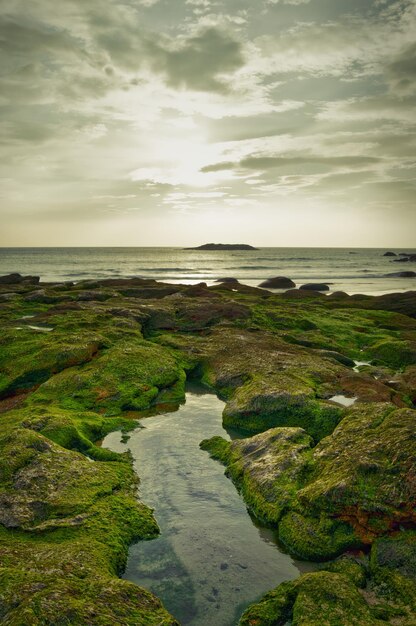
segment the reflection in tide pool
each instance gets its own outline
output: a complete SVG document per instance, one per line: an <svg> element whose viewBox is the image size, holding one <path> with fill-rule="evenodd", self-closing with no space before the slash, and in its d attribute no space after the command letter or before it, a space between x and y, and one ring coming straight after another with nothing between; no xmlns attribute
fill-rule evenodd
<svg viewBox="0 0 416 626"><path fill-rule="evenodd" d="M160 537L151 541L141 541L131 547L124 577L152 591L162 600L166 607L183 625L202 626L235 626L243 609L282 581L296 577L300 572L293 559L278 548L272 531L255 526L233 484L224 476L224 468L198 447L202 439L218 435L229 438L221 426L223 403L215 396L200 388L190 388L186 402L178 411L142 419L142 428L135 429L126 443L121 443L121 432L111 433L104 441L105 446L115 451L131 450L137 472L140 477L140 499L155 509L155 515L161 529Z"/></svg>

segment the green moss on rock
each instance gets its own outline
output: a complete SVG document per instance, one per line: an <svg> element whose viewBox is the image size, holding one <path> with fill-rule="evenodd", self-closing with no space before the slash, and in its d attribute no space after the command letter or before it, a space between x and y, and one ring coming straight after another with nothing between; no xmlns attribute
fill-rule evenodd
<svg viewBox="0 0 416 626"><path fill-rule="evenodd" d="M143 340L137 340L133 342L119 342L92 363L80 368L70 368L55 376L42 385L32 397L32 402L45 403L53 400L58 402L62 408L79 411L94 410L116 415L127 410L139 411L147 408L155 402L161 389L170 388L170 399L183 400L184 390L185 374L170 353L158 346Z"/></svg>
<svg viewBox="0 0 416 626"><path fill-rule="evenodd" d="M251 605L240 619L239 626L283 626L290 620L291 626L381 626L385 623L374 617L370 608L361 595L356 587L346 576L337 573L323 572L318 572L304 575L292 582L282 584L274 590L265 595L259 603Z"/></svg>

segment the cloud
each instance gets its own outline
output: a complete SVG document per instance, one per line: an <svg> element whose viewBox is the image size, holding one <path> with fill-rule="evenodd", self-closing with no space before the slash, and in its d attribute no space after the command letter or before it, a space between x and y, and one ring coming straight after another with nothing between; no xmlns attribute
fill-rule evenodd
<svg viewBox="0 0 416 626"><path fill-rule="evenodd" d="M282 75L294 72L319 76L341 76L355 79L382 74L384 64L404 46L414 42L414 31L416 27L416 6L413 0L403 0L389 3L388 8L364 7L362 13L347 9L347 3L335 3L341 6L345 4L344 12L335 19L315 19L313 13L308 14L309 19L292 23L289 28L277 29L275 33L264 34L252 40L257 48L257 57L255 61L260 71L267 75L276 73Z"/></svg>
<svg viewBox="0 0 416 626"><path fill-rule="evenodd" d="M192 36L183 39L178 42L174 40L167 40L160 42L148 38L145 44L145 49L148 54L151 67L165 76L168 84L176 88L186 88L201 91L209 91L221 93L226 93L229 89L224 75L234 72L244 65L244 57L242 51L242 45L227 33L215 27L210 27Z"/></svg>
<svg viewBox="0 0 416 626"><path fill-rule="evenodd" d="M351 168L351 169L374 165L380 162L380 158L368 156L341 156L325 157L317 155L311 155L287 157L275 156L259 156L249 156L236 163L230 162L223 162L209 165L202 168L201 171L205 173L241 168L261 171L278 168L287 167L291 168L301 166L312 165L325 166L325 168Z"/></svg>
<svg viewBox="0 0 416 626"><path fill-rule="evenodd" d="M104 222L109 214L120 217L137 212L137 226L145 215L168 216L172 207L203 216L210 206L218 210L219 223L227 206L239 220L242 211L267 218L258 222L272 224L277 205L285 216L295 210L299 219L316 210L327 219L332 210L348 211L352 195L358 211L385 206L388 198L399 219L415 205L411 200L414 148L416 2L412 0L373 2L279 0L254 3L247 0L106 0L104 11L102 0L62 0L57 11L55 0L3 0L0 7L0 51L3 59L0 80L0 138L7 147L0 161L2 208L13 223L14 216L25 215L20 228L32 228L38 216L69 222ZM166 242L176 229L169 222ZM296 245L296 232L289 244Z"/></svg>
<svg viewBox="0 0 416 626"><path fill-rule="evenodd" d="M390 88L392 92L396 92L400 94L416 93L416 43L412 43L401 50L391 61L386 64L385 70L387 78L390 83Z"/></svg>
<svg viewBox="0 0 416 626"><path fill-rule="evenodd" d="M282 4L291 5L298 5L307 4L312 0L267 0L267 4L278 4L280 1Z"/></svg>

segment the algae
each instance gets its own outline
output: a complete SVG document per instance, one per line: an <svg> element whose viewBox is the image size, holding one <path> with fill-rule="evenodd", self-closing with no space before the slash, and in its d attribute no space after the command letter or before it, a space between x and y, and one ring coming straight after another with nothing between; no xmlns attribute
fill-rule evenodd
<svg viewBox="0 0 416 626"><path fill-rule="evenodd" d="M4 624L176 624L153 595L119 578L131 541L153 537L159 531L152 511L137 499L137 479L128 456L101 449L98 442L113 428L132 429L143 411L183 402L185 375L202 380L226 400L223 423L253 436L232 443L216 438L201 445L222 462L254 515L276 528L287 549L305 559L329 560L351 548L366 546L372 551L367 566L342 558L326 565L327 569L284 584L246 612L240 623L273 624L357 624L372 626L391 620L410 626L415 609L414 530L415 516L414 364L416 360L415 296L410 293L378 297L303 297L300 293L276 295L248 287L163 285L152 281L116 279L57 285L23 283L0 286L0 427L0 618ZM354 406L346 410L327 401L336 394L358 397ZM367 371L352 372L353 361L373 361Z"/></svg>

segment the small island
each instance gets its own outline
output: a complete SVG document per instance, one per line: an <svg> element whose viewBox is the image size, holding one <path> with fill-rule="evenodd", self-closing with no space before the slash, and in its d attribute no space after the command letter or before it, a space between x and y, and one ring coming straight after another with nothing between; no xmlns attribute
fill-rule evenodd
<svg viewBox="0 0 416 626"><path fill-rule="evenodd" d="M259 249L247 244L232 244L208 243L200 246L195 247L183 248L186 250L257 250Z"/></svg>

